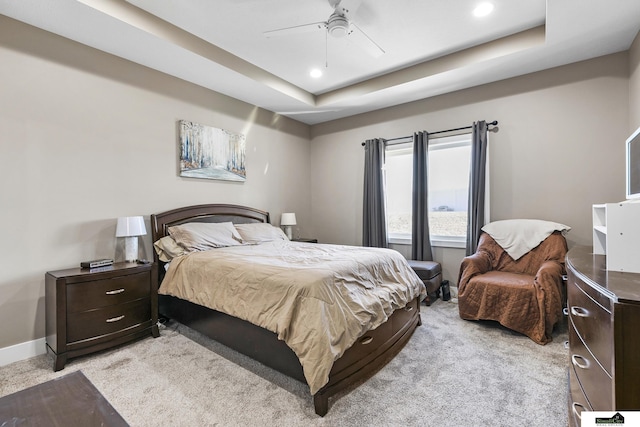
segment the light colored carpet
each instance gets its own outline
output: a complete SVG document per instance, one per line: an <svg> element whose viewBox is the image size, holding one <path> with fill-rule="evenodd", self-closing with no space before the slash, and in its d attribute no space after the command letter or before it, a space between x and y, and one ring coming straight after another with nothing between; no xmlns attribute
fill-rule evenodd
<svg viewBox="0 0 640 427"><path fill-rule="evenodd" d="M541 347L529 339L490 322L468 322L458 318L456 301L437 301L430 307L421 307L423 323L399 355L369 380L350 392L331 400L328 414L323 419L315 414L307 387L201 336L184 326L172 323L161 328L161 337L154 339L150 337L119 348L71 360L61 372L53 373L49 357L42 356L0 367L0 397L80 369L131 426L432 426L453 425L461 427L528 425L532 426L567 426L567 378L568 358L564 343L567 338L566 323L556 327L553 343Z"/></svg>

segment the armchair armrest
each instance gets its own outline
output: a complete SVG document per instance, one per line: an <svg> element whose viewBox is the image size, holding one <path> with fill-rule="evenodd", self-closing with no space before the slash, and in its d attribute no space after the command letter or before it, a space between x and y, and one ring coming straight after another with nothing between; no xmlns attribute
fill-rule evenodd
<svg viewBox="0 0 640 427"><path fill-rule="evenodd" d="M542 263L535 276L534 283L541 307L544 311L545 319L545 335L551 337L553 327L559 320L562 316L562 308L565 302L566 292L563 288L563 276L565 272L564 265L560 261L552 260L547 260Z"/></svg>
<svg viewBox="0 0 640 427"><path fill-rule="evenodd" d="M493 269L490 255L486 252L480 251L466 257L462 261L460 268L458 282L458 286L459 292L462 292L469 280L474 276L485 273Z"/></svg>
<svg viewBox="0 0 640 427"><path fill-rule="evenodd" d="M563 279L564 271L564 267L562 263L558 261L552 260L547 260L542 263L535 276L535 282L541 284L545 284L552 283L556 285L560 289Z"/></svg>

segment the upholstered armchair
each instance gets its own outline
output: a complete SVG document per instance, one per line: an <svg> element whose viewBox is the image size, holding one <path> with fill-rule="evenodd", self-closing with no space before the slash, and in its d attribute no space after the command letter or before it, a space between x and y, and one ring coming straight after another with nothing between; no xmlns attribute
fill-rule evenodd
<svg viewBox="0 0 640 427"><path fill-rule="evenodd" d="M570 228L561 224L535 220L511 220L494 222L483 227L476 253L463 259L458 280L458 301L460 318L468 320L491 320L527 336L537 343L543 345L551 341L553 328L561 318L564 298L563 286L564 262L567 249L566 241L562 233Z"/></svg>

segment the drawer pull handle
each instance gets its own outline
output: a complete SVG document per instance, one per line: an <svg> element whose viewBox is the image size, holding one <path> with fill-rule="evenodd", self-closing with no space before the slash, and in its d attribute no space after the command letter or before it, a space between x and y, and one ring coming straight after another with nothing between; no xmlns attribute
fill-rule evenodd
<svg viewBox="0 0 640 427"><path fill-rule="evenodd" d="M572 410L575 415L578 419L581 419L581 412L586 409L585 408L584 406L576 402L573 402L572 405Z"/></svg>
<svg viewBox="0 0 640 427"><path fill-rule="evenodd" d="M574 354L571 356L572 364L575 366L582 369L588 369L589 367L589 361L583 357L579 355Z"/></svg>
<svg viewBox="0 0 640 427"><path fill-rule="evenodd" d="M119 321L123 319L124 319L125 316L123 315L121 315L119 316L107 319L106 320L107 323L111 323Z"/></svg>
<svg viewBox="0 0 640 427"><path fill-rule="evenodd" d="M370 344L373 340L373 337L369 336L366 336L360 339L360 343L364 345Z"/></svg>
<svg viewBox="0 0 640 427"><path fill-rule="evenodd" d="M571 313L573 316L584 317L588 317L589 315L589 311L586 309L582 307L572 306L571 309Z"/></svg>
<svg viewBox="0 0 640 427"><path fill-rule="evenodd" d="M106 291L106 295L112 295L119 294L125 291L125 289L123 288L114 290Z"/></svg>
<svg viewBox="0 0 640 427"><path fill-rule="evenodd" d="M414 308L413 306L409 305L405 307L404 310L408 312L411 312Z"/></svg>
<svg viewBox="0 0 640 427"><path fill-rule="evenodd" d="M568 316L569 314L569 309L565 307L564 309L563 307L563 314L564 316Z"/></svg>

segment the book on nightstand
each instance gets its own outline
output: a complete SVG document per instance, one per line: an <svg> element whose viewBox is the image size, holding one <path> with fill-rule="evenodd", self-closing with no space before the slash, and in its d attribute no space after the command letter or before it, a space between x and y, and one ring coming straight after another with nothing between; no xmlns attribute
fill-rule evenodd
<svg viewBox="0 0 640 427"><path fill-rule="evenodd" d="M91 269L99 267L109 266L113 264L113 260L111 259L96 259L98 260L85 261L81 262L81 268L91 268Z"/></svg>

